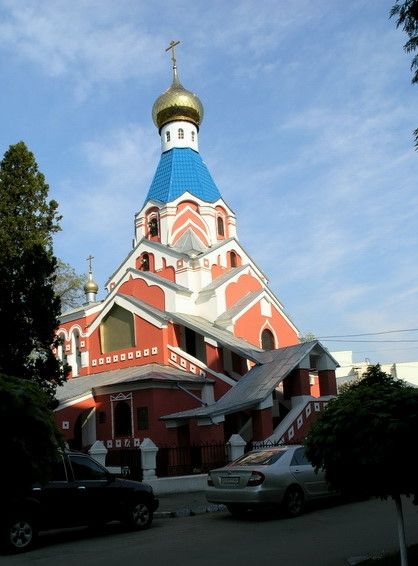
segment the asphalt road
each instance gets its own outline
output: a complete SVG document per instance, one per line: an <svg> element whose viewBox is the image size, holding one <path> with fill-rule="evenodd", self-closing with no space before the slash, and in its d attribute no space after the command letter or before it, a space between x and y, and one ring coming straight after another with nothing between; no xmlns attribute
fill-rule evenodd
<svg viewBox="0 0 418 566"><path fill-rule="evenodd" d="M224 512L220 512L175 519L155 519L152 529L142 532L126 532L117 524L108 525L102 534L93 537L85 528L41 536L41 546L33 551L19 556L0 556L0 565L9 566L93 566L182 565L197 564L201 566L225 565L254 566L275 564L287 566L337 566L346 564L347 557L396 549L397 541L395 506L392 501L371 500L363 502L314 509L297 519L286 519L275 516L237 519ZM418 543L418 508L406 500L404 505L408 543Z"/></svg>

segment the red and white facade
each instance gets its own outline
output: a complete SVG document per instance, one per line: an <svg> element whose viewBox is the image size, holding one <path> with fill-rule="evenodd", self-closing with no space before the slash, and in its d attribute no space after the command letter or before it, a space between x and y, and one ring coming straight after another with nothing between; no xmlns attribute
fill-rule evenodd
<svg viewBox="0 0 418 566"><path fill-rule="evenodd" d="M213 406L245 376L248 381L252 369L262 364L265 350L280 349L299 344L298 331L268 284L266 276L241 245L237 236L235 215L220 195L205 192L206 176L199 180L198 127L193 121L174 117L161 128L163 171L155 181L142 208L135 216L135 236L133 248L112 274L106 285L107 294L103 301L96 301L90 287L86 303L78 309L63 314L57 333L63 342L56 354L73 368L68 382L56 392L60 403L55 413L58 425L69 442L77 448L85 447L97 440L103 440L108 448L138 445L146 436L157 444L226 440L231 433L245 431L248 440L270 437L298 398L312 404L314 398L335 394L335 365L319 344L313 346L314 357L320 362L319 370L307 361L300 361L286 377L278 375L277 392L270 391L263 402L245 409L234 425L233 408L210 419L196 416L174 417L184 411ZM174 197L156 198L165 183L180 187ZM193 167L196 181L193 186L186 174ZM165 163L170 160L171 170L167 173ZM185 176L183 193L181 188L183 171Z"/></svg>

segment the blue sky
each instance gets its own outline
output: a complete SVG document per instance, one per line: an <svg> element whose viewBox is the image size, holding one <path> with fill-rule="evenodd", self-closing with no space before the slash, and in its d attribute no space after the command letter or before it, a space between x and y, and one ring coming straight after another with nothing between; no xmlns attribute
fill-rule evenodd
<svg viewBox="0 0 418 566"><path fill-rule="evenodd" d="M63 214L62 231L55 239L55 253L81 272L87 270L86 256L93 254L95 277L101 287L131 248L134 213L141 208L161 153L158 134L150 118L153 101L170 83L170 60L164 50L172 38L182 40L177 52L180 77L185 87L199 94L206 112L199 136L200 151L227 203L236 211L240 240L270 278L270 284L302 333L312 332L320 337L418 328L418 153L413 150L412 130L418 126L418 88L410 85L410 56L403 53L404 35L387 16L393 0L305 0L221 1L57 0L0 1L0 27L1 103L0 152L22 138L34 153ZM332 350L353 349L356 360L405 361L418 360L418 332L357 337L355 340L392 340L388 343L323 341Z"/></svg>

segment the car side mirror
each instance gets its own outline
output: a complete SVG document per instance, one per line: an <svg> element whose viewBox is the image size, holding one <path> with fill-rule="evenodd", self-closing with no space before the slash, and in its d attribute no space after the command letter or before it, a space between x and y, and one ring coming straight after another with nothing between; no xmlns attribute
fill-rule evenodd
<svg viewBox="0 0 418 566"><path fill-rule="evenodd" d="M108 483L111 483L115 481L115 475L110 472L107 472L106 476L107 478Z"/></svg>

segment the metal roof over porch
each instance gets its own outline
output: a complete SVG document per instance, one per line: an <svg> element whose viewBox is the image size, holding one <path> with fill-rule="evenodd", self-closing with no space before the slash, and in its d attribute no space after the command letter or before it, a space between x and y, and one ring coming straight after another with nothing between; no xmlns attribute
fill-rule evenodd
<svg viewBox="0 0 418 566"><path fill-rule="evenodd" d="M217 401L212 405L184 411L163 416L162 420L185 420L200 417L212 417L231 413L258 405L268 396L282 380L289 375L291 371L299 365L305 357L315 350L327 356L336 368L338 364L317 340L264 352L260 357L260 364L255 366L246 374L228 391Z"/></svg>

